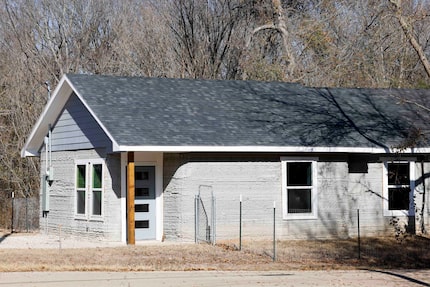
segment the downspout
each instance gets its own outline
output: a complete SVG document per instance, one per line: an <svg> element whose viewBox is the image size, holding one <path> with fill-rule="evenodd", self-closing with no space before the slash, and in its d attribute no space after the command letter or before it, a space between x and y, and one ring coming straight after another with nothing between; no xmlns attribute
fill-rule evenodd
<svg viewBox="0 0 430 287"><path fill-rule="evenodd" d="M50 123L49 126L48 136L49 150L49 181L52 181L53 179L52 161L52 128Z"/></svg>
<svg viewBox="0 0 430 287"><path fill-rule="evenodd" d="M51 124L49 124L48 129L48 135L44 138L45 148L45 174L43 175L42 188L42 215L45 219L45 225L46 223L45 230L48 234L48 224L49 202L49 189L48 184L51 185L53 177L52 170L52 157L51 153L52 149L52 141L51 143L52 137ZM47 86L48 96L48 101L50 100L51 94L51 88L48 81L46 81L45 84Z"/></svg>
<svg viewBox="0 0 430 287"><path fill-rule="evenodd" d="M49 135L45 137L45 177L47 177L49 170L48 172L49 168L49 160L48 156L49 142Z"/></svg>
<svg viewBox="0 0 430 287"><path fill-rule="evenodd" d="M44 141L45 143L45 172L42 177L42 217L46 218L45 221L46 225L45 229L46 233L48 229L47 217L49 210L49 198L48 189L49 169L49 154L48 156L49 148L49 138L50 137L46 136Z"/></svg>

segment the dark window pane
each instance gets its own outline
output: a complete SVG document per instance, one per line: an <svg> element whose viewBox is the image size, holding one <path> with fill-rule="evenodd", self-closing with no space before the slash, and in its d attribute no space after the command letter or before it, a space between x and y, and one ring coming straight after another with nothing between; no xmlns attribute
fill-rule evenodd
<svg viewBox="0 0 430 287"><path fill-rule="evenodd" d="M145 197L149 196L149 188L135 188L135 197Z"/></svg>
<svg viewBox="0 0 430 287"><path fill-rule="evenodd" d="M135 174L135 180L148 180L149 178L149 172L145 171L136 171Z"/></svg>
<svg viewBox="0 0 430 287"><path fill-rule="evenodd" d="M312 163L308 162L288 162L287 165L287 185L290 186L311 186L312 184Z"/></svg>
<svg viewBox="0 0 430 287"><path fill-rule="evenodd" d="M102 199L102 192L100 191L93 191L93 215L101 215Z"/></svg>
<svg viewBox="0 0 430 287"><path fill-rule="evenodd" d="M142 221L135 221L135 226L136 230L138 228L145 228L145 229L149 228L149 220L144 220Z"/></svg>
<svg viewBox="0 0 430 287"><path fill-rule="evenodd" d="M410 188L389 188L388 190L389 202L389 207L388 205L389 210L409 210L409 198Z"/></svg>
<svg viewBox="0 0 430 287"><path fill-rule="evenodd" d="M77 168L77 188L85 188L86 186L86 166L84 165L78 165Z"/></svg>
<svg viewBox="0 0 430 287"><path fill-rule="evenodd" d="M391 185L408 185L410 184L409 171L409 163L388 163L388 184Z"/></svg>
<svg viewBox="0 0 430 287"><path fill-rule="evenodd" d="M311 189L288 189L288 213L310 213L312 212L311 201Z"/></svg>
<svg viewBox="0 0 430 287"><path fill-rule="evenodd" d="M135 212L149 212L149 204L137 204L139 205L135 205Z"/></svg>
<svg viewBox="0 0 430 287"><path fill-rule="evenodd" d="M85 214L85 190L78 190L77 193L77 213L80 214Z"/></svg>
<svg viewBox="0 0 430 287"><path fill-rule="evenodd" d="M96 164L94 165L93 166L93 188L101 188L102 186L102 165L100 164Z"/></svg>

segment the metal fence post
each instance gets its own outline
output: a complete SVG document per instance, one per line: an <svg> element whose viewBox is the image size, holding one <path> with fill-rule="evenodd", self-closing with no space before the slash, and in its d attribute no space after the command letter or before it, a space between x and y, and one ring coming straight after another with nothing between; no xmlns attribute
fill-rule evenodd
<svg viewBox="0 0 430 287"><path fill-rule="evenodd" d="M199 242L198 241L198 234L199 230L198 225L198 197L200 196L196 195L195 196L194 206L195 208L195 243Z"/></svg>
<svg viewBox="0 0 430 287"><path fill-rule="evenodd" d="M357 221L358 237L358 259L361 259L361 248L360 231L360 213L358 208L357 211Z"/></svg>
<svg viewBox="0 0 430 287"><path fill-rule="evenodd" d="M216 243L216 204L215 195L214 197L212 192L212 244L215 245Z"/></svg>
<svg viewBox="0 0 430 287"><path fill-rule="evenodd" d="M273 261L276 261L276 203L274 200L273 205Z"/></svg>
<svg viewBox="0 0 430 287"><path fill-rule="evenodd" d="M242 195L240 195L240 202L239 219L239 249L241 252L242 248Z"/></svg>
<svg viewBox="0 0 430 287"><path fill-rule="evenodd" d="M28 203L29 191L27 191L25 198L26 205L25 209L26 225L26 231L28 234L29 230L28 214Z"/></svg>
<svg viewBox="0 0 430 287"><path fill-rule="evenodd" d="M11 196L12 202L12 206L11 210L12 208L11 223L11 233L15 232L14 231L14 200L15 194L12 190Z"/></svg>

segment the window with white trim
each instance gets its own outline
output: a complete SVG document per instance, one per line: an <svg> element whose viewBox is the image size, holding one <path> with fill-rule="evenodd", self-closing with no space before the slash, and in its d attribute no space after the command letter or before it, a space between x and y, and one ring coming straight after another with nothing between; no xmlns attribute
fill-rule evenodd
<svg viewBox="0 0 430 287"><path fill-rule="evenodd" d="M307 159L281 158L282 170L282 181L283 209L284 219L308 219L317 217L317 195L316 176L317 172L316 168L317 164L316 159Z"/></svg>
<svg viewBox="0 0 430 287"><path fill-rule="evenodd" d="M96 217L101 217L103 208L102 204L103 200L103 173L104 165L102 160L88 160L86 161L80 161L76 162L76 215L79 217L88 217L88 215Z"/></svg>
<svg viewBox="0 0 430 287"><path fill-rule="evenodd" d="M408 161L386 161L384 164L384 188L383 192L384 204L384 215L389 216L400 216L413 215L414 213L413 203L414 179L414 162Z"/></svg>

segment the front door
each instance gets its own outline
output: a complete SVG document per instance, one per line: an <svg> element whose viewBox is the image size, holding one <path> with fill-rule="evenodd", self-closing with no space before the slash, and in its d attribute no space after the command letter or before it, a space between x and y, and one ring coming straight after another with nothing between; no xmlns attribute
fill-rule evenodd
<svg viewBox="0 0 430 287"><path fill-rule="evenodd" d="M155 208L155 168L154 166L136 166L135 169L135 240L151 240L156 238L155 217L156 213Z"/></svg>

